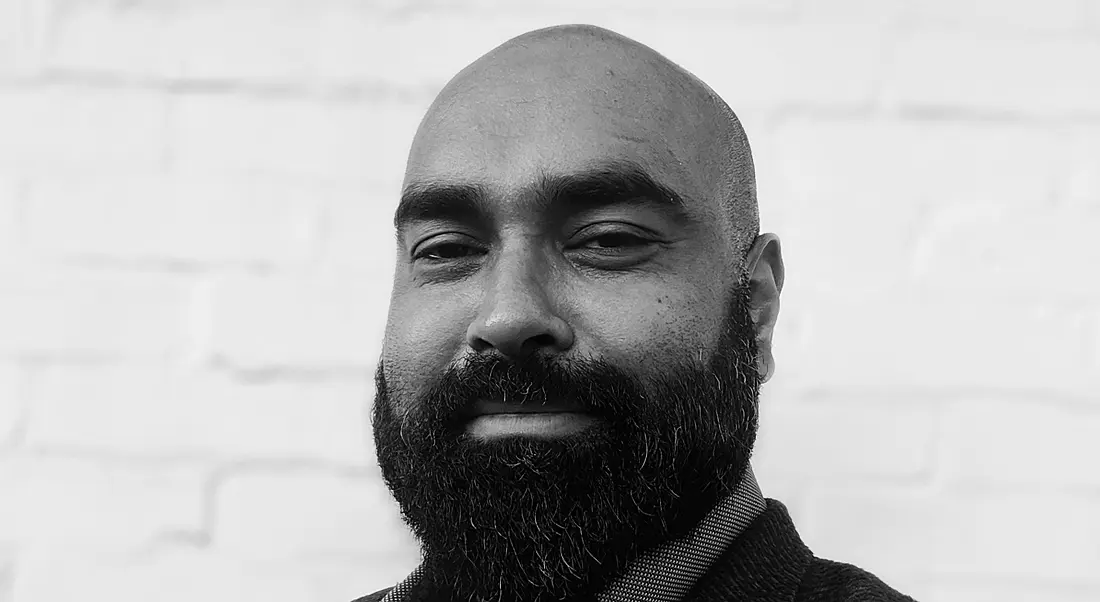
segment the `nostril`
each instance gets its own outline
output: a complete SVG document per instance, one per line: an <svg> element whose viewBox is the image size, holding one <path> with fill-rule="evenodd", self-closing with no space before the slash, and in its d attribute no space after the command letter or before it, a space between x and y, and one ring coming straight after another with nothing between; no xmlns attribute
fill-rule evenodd
<svg viewBox="0 0 1100 602"><path fill-rule="evenodd" d="M534 347L528 351L533 351L536 349L555 346L557 342L554 336L549 333L542 333L531 337L525 342L525 346Z"/></svg>
<svg viewBox="0 0 1100 602"><path fill-rule="evenodd" d="M487 351L493 348L493 345L484 339L479 337L475 337L470 340L470 346L472 350L479 353Z"/></svg>

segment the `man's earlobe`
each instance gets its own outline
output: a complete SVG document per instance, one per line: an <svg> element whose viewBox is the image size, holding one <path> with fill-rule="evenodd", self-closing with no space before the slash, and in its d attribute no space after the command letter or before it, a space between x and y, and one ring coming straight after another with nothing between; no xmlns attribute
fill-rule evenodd
<svg viewBox="0 0 1100 602"><path fill-rule="evenodd" d="M750 275L749 287L750 291L749 313L753 321L756 333L757 355L757 369L763 382L769 380L774 372L774 359L772 351L772 338L780 307L780 295L784 280L784 270L779 239L775 234L761 234L756 238L746 257L746 267Z"/></svg>

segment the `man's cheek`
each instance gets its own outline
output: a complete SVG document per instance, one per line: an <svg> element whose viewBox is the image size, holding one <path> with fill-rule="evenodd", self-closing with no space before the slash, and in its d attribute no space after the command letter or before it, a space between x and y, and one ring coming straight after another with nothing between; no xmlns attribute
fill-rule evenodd
<svg viewBox="0 0 1100 602"><path fill-rule="evenodd" d="M407 374L412 379L423 378L439 375L460 356L465 344L465 329L459 323L444 316L420 314L398 320L391 320L386 332L383 348L383 358L390 368L403 375Z"/></svg>
<svg viewBox="0 0 1100 602"><path fill-rule="evenodd" d="M619 366L647 373L667 371L671 362L679 364L694 359L700 350L707 350L714 344L710 336L703 336L710 331L717 332L718 321L700 319L677 310L675 305L666 305L667 302L643 307L635 306L628 311L607 311L598 319L592 319L588 330L591 346L596 354Z"/></svg>

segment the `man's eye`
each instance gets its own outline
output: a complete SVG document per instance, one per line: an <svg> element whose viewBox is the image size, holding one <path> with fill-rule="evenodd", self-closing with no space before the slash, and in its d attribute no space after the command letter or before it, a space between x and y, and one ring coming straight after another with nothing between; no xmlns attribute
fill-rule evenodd
<svg viewBox="0 0 1100 602"><path fill-rule="evenodd" d="M481 253L481 250L472 246L459 243L450 242L431 245L424 248L416 253L414 259L423 259L429 261L444 261L467 258Z"/></svg>
<svg viewBox="0 0 1100 602"><path fill-rule="evenodd" d="M601 235L588 239L582 246L586 248L600 250L604 249L615 250L623 250L640 247L648 245L651 241L633 234L624 232L616 232Z"/></svg>

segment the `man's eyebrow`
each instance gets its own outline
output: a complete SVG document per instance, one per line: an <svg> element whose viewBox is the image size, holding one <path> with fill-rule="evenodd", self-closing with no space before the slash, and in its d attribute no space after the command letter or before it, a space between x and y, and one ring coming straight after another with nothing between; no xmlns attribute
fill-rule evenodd
<svg viewBox="0 0 1100 602"><path fill-rule="evenodd" d="M696 219L684 197L671 188L658 181L638 165L631 162L613 162L583 172L560 175L544 175L540 180L537 191L542 209L573 213L615 205L645 205L657 208L679 222L691 222Z"/></svg>
<svg viewBox="0 0 1100 602"><path fill-rule="evenodd" d="M673 189L659 182L637 164L630 162L613 162L603 164L590 170L568 174L542 175L532 189L538 204L536 211L540 216L552 213L568 215L615 205L634 205L654 207L681 223L692 223L698 219L683 197ZM431 221L475 222L485 224L492 223L492 212L485 189L475 184L427 181L412 183L406 186L394 215L394 225L400 235L411 223Z"/></svg>
<svg viewBox="0 0 1100 602"><path fill-rule="evenodd" d="M423 182L409 184L404 189L394 216L394 226L400 233L412 223L428 221L456 221L487 220L490 213L485 192L480 186L462 183Z"/></svg>

